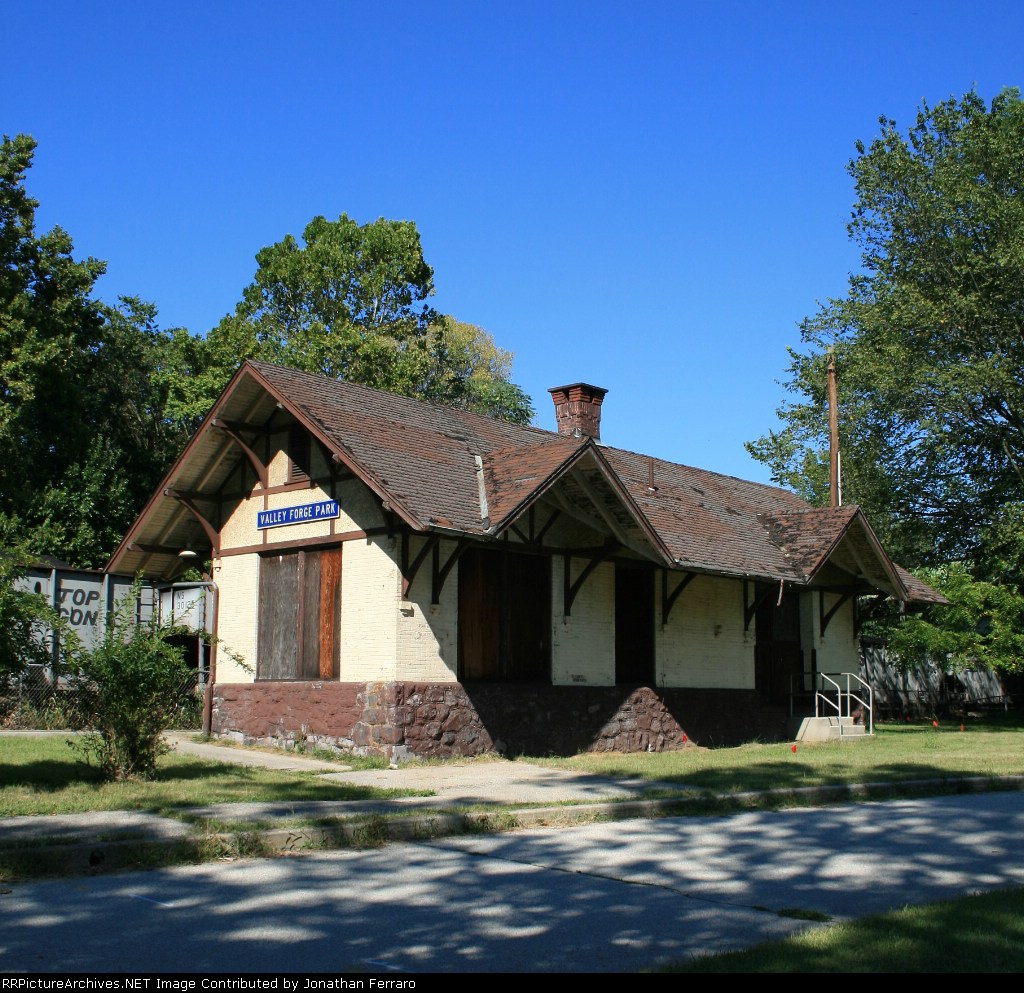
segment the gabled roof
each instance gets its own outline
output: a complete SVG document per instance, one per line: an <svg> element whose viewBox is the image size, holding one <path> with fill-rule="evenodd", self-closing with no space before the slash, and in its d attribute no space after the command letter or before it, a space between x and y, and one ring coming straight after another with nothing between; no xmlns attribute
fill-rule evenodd
<svg viewBox="0 0 1024 993"><path fill-rule="evenodd" d="M790 492L531 427L522 426L265 363L246 360L111 559L109 568L131 573L144 567L162 576L174 568L175 552L196 528L173 494L213 495L238 463L239 449L217 425L261 427L283 407L378 496L384 505L413 530L447 532L486 540L495 539L539 503L590 524L620 546L669 568L861 592L880 589L902 600L926 600L938 596L890 561L858 508L814 509Z"/></svg>
<svg viewBox="0 0 1024 993"><path fill-rule="evenodd" d="M831 583L855 587L859 583L865 587L884 590L897 599L907 601L910 597L902 576L885 552L862 512L856 505L834 508L809 508L797 511L781 511L766 513L761 518L772 541L782 549L791 565L799 574L805 584L809 585L822 578L820 585L830 585L828 577L821 577L826 568L831 571Z"/></svg>

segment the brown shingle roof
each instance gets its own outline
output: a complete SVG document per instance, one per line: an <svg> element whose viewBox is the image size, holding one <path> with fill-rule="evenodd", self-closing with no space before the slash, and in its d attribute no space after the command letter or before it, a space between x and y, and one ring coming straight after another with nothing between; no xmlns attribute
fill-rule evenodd
<svg viewBox="0 0 1024 993"><path fill-rule="evenodd" d="M797 510L780 510L764 513L759 518L773 543L783 550L790 565L800 576L807 578L814 575L851 525L858 512L858 508L852 504L837 508L813 508L807 507Z"/></svg>
<svg viewBox="0 0 1024 993"><path fill-rule="evenodd" d="M483 534L475 458L505 448L524 450L551 443L551 433L375 390L358 384L332 380L273 365L251 362L252 370L319 430L324 440L365 477L408 514L410 523L425 530L433 520L445 520L452 529L472 534Z"/></svg>
<svg viewBox="0 0 1024 993"><path fill-rule="evenodd" d="M484 458L485 480L489 518L492 525L497 526L533 497L574 457L581 447L578 440L553 435L545 444L507 447L487 453Z"/></svg>
<svg viewBox="0 0 1024 993"><path fill-rule="evenodd" d="M261 362L246 361L213 411L228 410L234 394L239 405L252 404L260 390L287 408L415 530L443 529L480 537L494 537L546 489L560 484L589 451L588 465L604 480L603 498L614 501L619 521L628 518L632 534L645 535L652 558L687 570L807 584L836 548L856 528L860 543L854 554L869 555L897 593L934 603L939 595L892 564L856 507L832 509L813 508L789 491L544 431ZM128 552L145 537L147 514L155 521L167 521L163 489L200 476L192 461L213 457L201 429L176 464L110 563L137 569Z"/></svg>

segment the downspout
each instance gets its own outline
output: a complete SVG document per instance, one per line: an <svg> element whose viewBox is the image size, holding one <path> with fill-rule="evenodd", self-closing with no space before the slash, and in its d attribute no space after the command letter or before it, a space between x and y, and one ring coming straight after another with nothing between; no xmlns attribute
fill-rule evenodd
<svg viewBox="0 0 1024 993"><path fill-rule="evenodd" d="M474 455L475 467L478 489L478 496L482 526L485 530L490 527L489 508L487 499L486 482L483 461L481 455Z"/></svg>
<svg viewBox="0 0 1024 993"><path fill-rule="evenodd" d="M836 378L836 362L833 347L829 345L827 359L828 395L828 406L830 445L830 487L831 507L835 508L841 505L840 475L838 424L838 412Z"/></svg>

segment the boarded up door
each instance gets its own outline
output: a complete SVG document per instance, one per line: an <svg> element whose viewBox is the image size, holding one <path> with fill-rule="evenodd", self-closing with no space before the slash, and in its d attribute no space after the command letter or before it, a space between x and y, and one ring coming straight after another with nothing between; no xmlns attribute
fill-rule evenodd
<svg viewBox="0 0 1024 993"><path fill-rule="evenodd" d="M618 565L615 574L615 659L617 684L637 684L650 686L654 684L654 573L649 569Z"/></svg>
<svg viewBox="0 0 1024 993"><path fill-rule="evenodd" d="M799 596L792 592L784 594L780 603L776 587L759 586L756 616L755 685L762 698L773 704L785 704L789 702L791 689L800 689L803 661L800 639Z"/></svg>
<svg viewBox="0 0 1024 993"><path fill-rule="evenodd" d="M337 678L340 666L340 624L342 547L321 550L292 552L261 557L257 679L315 680Z"/></svg>
<svg viewBox="0 0 1024 993"><path fill-rule="evenodd" d="M465 553L459 561L459 679L490 679L529 680L550 678L550 561L545 557L526 555L508 551L474 550Z"/></svg>

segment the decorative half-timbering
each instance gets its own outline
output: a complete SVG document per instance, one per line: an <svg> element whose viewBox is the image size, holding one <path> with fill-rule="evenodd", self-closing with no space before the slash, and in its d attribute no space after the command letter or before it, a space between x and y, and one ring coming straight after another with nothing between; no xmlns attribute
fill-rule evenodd
<svg viewBox="0 0 1024 993"><path fill-rule="evenodd" d="M216 594L214 659L207 719L213 733L263 741L311 740L339 748L400 756L597 749L655 750L784 735L793 691L819 672L857 671L857 598L871 594L917 603L941 599L890 560L859 508L814 509L789 492L606 446L599 439L605 390L580 383L554 389L558 433L508 423L250 360L243 365L117 550L108 568L171 582L197 554L208 561Z"/></svg>

